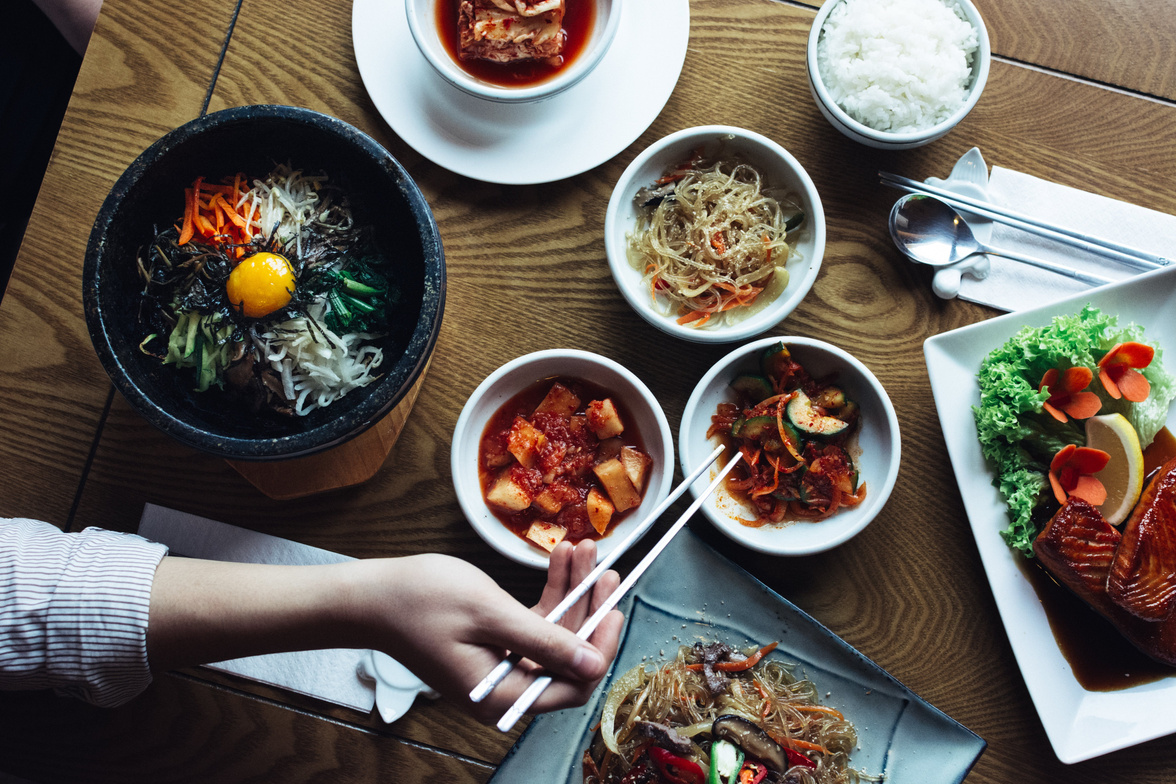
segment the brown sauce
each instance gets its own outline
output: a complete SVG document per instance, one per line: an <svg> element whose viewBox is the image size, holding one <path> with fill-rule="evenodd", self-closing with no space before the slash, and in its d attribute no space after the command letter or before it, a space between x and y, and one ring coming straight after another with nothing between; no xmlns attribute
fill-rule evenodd
<svg viewBox="0 0 1176 784"><path fill-rule="evenodd" d="M1176 674L1176 670L1155 661L1138 650L1121 635L1116 628L1052 578L1036 561L1017 555L1018 566L1033 587L1044 609L1054 637L1079 684L1088 691L1108 692L1120 690L1157 681Z"/></svg>
<svg viewBox="0 0 1176 784"><path fill-rule="evenodd" d="M437 0L435 20L440 40L452 60L467 73L487 83L505 87L524 87L542 83L564 70L582 54L591 36L595 23L595 3L588 0L566 0L563 23L566 39L561 57L542 60L530 60L506 64L483 60L463 60L459 55L458 14L458 0Z"/></svg>
<svg viewBox="0 0 1176 784"><path fill-rule="evenodd" d="M1017 556L1018 566L1033 587L1045 611L1053 634L1077 681L1085 690L1103 692L1120 690L1157 681L1176 674L1176 668L1165 666L1142 653L1124 638L1113 625L1058 583L1034 560ZM1145 472L1149 479L1158 468L1176 457L1176 437L1164 427L1144 451Z"/></svg>

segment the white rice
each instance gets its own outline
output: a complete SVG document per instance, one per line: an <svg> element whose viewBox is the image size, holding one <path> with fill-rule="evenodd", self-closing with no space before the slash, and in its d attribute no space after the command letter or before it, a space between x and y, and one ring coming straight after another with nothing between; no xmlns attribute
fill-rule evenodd
<svg viewBox="0 0 1176 784"><path fill-rule="evenodd" d="M835 102L854 119L876 130L904 133L927 129L945 120L965 102L975 54L979 45L978 32L953 4L942 0L845 0L829 13L818 42L818 66L821 78Z"/></svg>

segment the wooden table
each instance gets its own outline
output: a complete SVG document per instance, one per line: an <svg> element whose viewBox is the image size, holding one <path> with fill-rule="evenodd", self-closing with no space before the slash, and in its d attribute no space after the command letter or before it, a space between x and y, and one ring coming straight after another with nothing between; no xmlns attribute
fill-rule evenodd
<svg viewBox="0 0 1176 784"><path fill-rule="evenodd" d="M1176 738L1169 737L1067 768L1053 755L1010 651L963 512L932 402L920 346L927 336L997 315L988 309L931 295L929 273L904 261L886 236L886 215L896 195L876 183L879 168L921 178L944 172L974 144L994 163L1176 214L1176 83L1172 68L1176 18L1164 4L1133 0L1025 4L1017 0L979 0L996 55L985 94L970 115L949 136L920 150L884 153L852 143L827 126L810 99L804 71L805 42L816 7L768 0L691 0L692 37L680 83L653 127L608 163L564 182L527 187L498 187L455 176L421 157L392 134L364 92L352 53L349 3L255 0L106 0L0 313L0 515L38 517L70 530L92 525L132 531L148 501L362 557L441 551L469 559L525 601L536 598L541 575L515 567L483 544L464 521L449 481L449 438L463 400L486 375L520 353L562 345L597 351L637 370L661 400L675 432L686 397L698 378L725 350L678 343L645 324L623 302L607 273L602 238L605 204L622 168L653 139L693 124L727 123L763 132L792 151L811 174L825 204L829 240L822 273L809 297L773 334L812 336L851 348L881 379L899 410L904 458L896 490L884 512L863 534L828 554L781 562L739 550L698 517L693 529L990 744L968 782L1167 782L1176 770ZM112 389L90 346L80 303L81 264L91 224L110 186L134 157L161 134L208 111L252 103L285 103L323 111L362 128L388 147L421 185L441 227L449 269L449 299L436 354L415 410L382 472L362 487L290 504L266 499L222 461L185 449L141 421ZM195 668L160 676L146 693L122 709L102 710L44 693L0 694L0 770L38 781L484 781L516 738L479 725L444 704L421 704L396 724ZM500 304L487 330L486 292Z"/></svg>

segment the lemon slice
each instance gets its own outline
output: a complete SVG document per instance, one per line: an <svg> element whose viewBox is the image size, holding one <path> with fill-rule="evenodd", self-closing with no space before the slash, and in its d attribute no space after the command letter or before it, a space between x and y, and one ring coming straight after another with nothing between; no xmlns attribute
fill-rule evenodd
<svg viewBox="0 0 1176 784"><path fill-rule="evenodd" d="M1117 413L1092 417L1086 421L1087 446L1105 451L1110 457L1107 467L1093 475L1105 486L1107 493L1106 500L1099 508L1105 519L1113 525L1123 522L1131 512L1142 492L1144 480L1144 459L1139 439L1135 429L1123 415Z"/></svg>

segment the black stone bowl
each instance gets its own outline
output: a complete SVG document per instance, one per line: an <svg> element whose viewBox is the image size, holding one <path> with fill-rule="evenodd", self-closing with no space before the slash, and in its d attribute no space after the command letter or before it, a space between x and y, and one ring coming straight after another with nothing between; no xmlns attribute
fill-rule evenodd
<svg viewBox="0 0 1176 784"><path fill-rule="evenodd" d="M138 157L116 183L99 212L89 240L83 271L83 301L88 328L98 357L118 390L145 419L180 442L208 453L235 460L276 460L304 456L341 444L377 422L402 400L422 373L433 350L442 320L446 282L444 254L436 222L421 192L399 163L377 142L350 125L320 113L295 107L256 105L212 113L167 133ZM139 248L152 240L157 230L177 222L183 211L183 192L199 175L215 181L240 171L261 178L281 162L309 172L323 171L348 194L357 223L374 226L376 243L394 267L392 276L403 294L393 316L393 327L383 344L384 359L378 380L302 417L286 417L267 411L255 414L219 390L195 393L193 377L138 350L145 335L137 320L142 287L135 262Z"/></svg>

